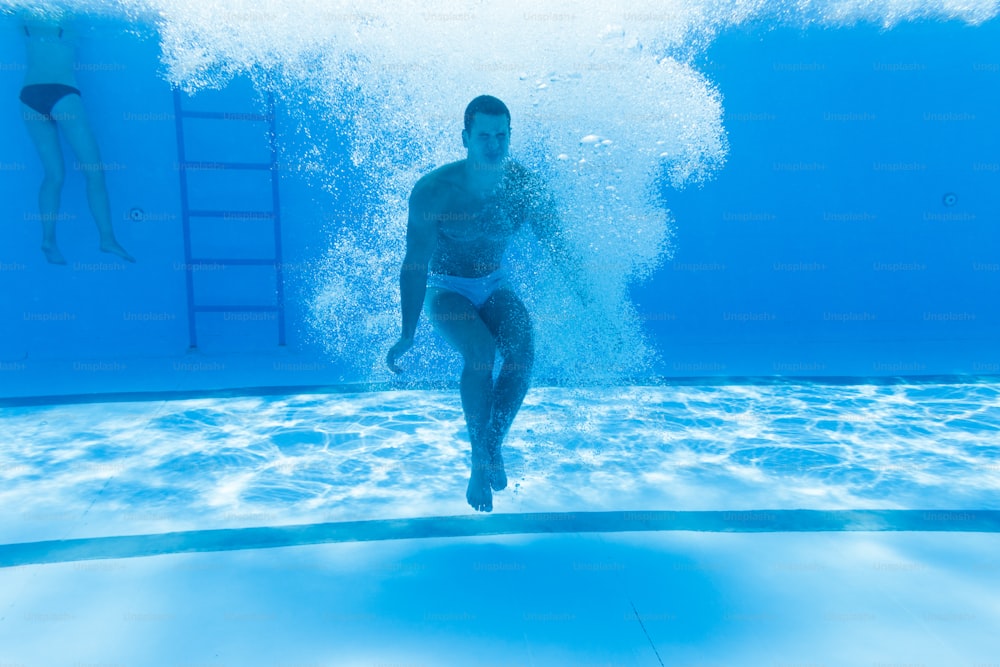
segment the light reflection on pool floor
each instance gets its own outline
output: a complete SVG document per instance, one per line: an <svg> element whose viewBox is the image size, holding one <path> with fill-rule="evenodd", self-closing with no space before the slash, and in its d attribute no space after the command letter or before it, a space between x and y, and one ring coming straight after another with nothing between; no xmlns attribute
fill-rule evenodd
<svg viewBox="0 0 1000 667"><path fill-rule="evenodd" d="M624 510L872 509L1000 509L1000 384L833 385L808 384L633 387L614 389L532 388L504 448L510 487L494 496L495 513ZM215 528L470 514L464 498L469 469L469 451L457 392L399 391L394 392L226 398L9 408L0 410L0 423L8 443L0 452L0 501L7 510L0 531L0 542Z"/></svg>

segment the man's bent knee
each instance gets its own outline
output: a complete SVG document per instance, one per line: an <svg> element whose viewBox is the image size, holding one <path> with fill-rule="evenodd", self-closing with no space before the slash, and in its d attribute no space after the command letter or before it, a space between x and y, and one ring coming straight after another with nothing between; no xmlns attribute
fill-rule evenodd
<svg viewBox="0 0 1000 667"><path fill-rule="evenodd" d="M61 190L64 184L65 178L65 172L62 170L57 171L53 170L51 171L46 171L43 180L43 187Z"/></svg>
<svg viewBox="0 0 1000 667"><path fill-rule="evenodd" d="M505 358L510 359L519 363L530 367L533 363L535 354L533 341L531 335L529 334L520 337L507 346L505 353Z"/></svg>
<svg viewBox="0 0 1000 667"><path fill-rule="evenodd" d="M78 163L76 167L82 172L88 185L105 187L105 177L103 164L99 162L95 163Z"/></svg>
<svg viewBox="0 0 1000 667"><path fill-rule="evenodd" d="M490 346L482 346L467 350L464 356L465 364L465 370L471 372L489 374L493 372L496 352L494 347Z"/></svg>
<svg viewBox="0 0 1000 667"><path fill-rule="evenodd" d="M529 356L518 357L514 356L504 359L503 367L504 371L516 373L523 376L530 375L533 369L534 359L530 354Z"/></svg>
<svg viewBox="0 0 1000 667"><path fill-rule="evenodd" d="M529 338L525 343L510 347L502 353L503 361L502 367L505 373L516 373L520 375L529 375L533 368L535 356L534 353L534 348Z"/></svg>

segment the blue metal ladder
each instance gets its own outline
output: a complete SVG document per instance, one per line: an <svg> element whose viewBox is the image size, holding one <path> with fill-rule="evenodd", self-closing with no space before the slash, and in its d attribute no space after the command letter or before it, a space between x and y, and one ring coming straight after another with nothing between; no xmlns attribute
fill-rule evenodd
<svg viewBox="0 0 1000 667"><path fill-rule="evenodd" d="M184 249L189 337L190 349L198 348L197 317L198 313L276 312L278 328L278 346L285 346L285 309L282 266L282 252L275 108L273 94L267 93L267 114L183 110L181 90L174 88L174 98ZM189 205L189 170L201 168L202 163L188 161L185 140L184 119L207 119L225 122L255 121L268 123L269 161L259 163L212 161L214 169L268 171L270 175L272 211L192 210ZM191 234L192 219L207 218L229 218L250 217L256 219L269 219L273 222L274 238L274 257L266 258L201 257L193 254ZM272 266L275 272L276 303L264 305L234 305L198 303L195 294L194 268L205 265L240 266Z"/></svg>

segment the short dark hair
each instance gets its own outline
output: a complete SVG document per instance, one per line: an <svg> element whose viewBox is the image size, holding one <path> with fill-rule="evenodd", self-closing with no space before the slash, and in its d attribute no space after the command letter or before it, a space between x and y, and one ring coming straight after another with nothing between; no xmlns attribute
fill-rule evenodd
<svg viewBox="0 0 1000 667"><path fill-rule="evenodd" d="M471 101L465 110L464 119L464 127L466 131L470 130L476 113L480 113L488 115L502 115L506 116L509 126L511 120L510 113L506 105L502 101L495 97L488 95L480 95Z"/></svg>

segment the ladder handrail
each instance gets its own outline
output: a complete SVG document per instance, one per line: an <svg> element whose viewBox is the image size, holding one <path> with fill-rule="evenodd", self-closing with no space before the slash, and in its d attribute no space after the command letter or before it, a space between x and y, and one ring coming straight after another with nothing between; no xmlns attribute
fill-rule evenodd
<svg viewBox="0 0 1000 667"><path fill-rule="evenodd" d="M197 348L197 338L194 308L194 290L191 257L191 240L189 210L189 200L186 173L183 168L178 170L180 182L180 195L184 257L188 318L189 348ZM181 94L179 88L174 88L175 119L178 149L178 164L186 164L186 157L181 100Z"/></svg>
<svg viewBox="0 0 1000 667"><path fill-rule="evenodd" d="M268 91L268 115L270 119L269 138L272 169L272 191L275 258L276 286L277 305L280 313L278 322L279 334L279 346L285 346L285 310L283 282L283 261L279 188L279 165L277 149L277 132L274 96Z"/></svg>

